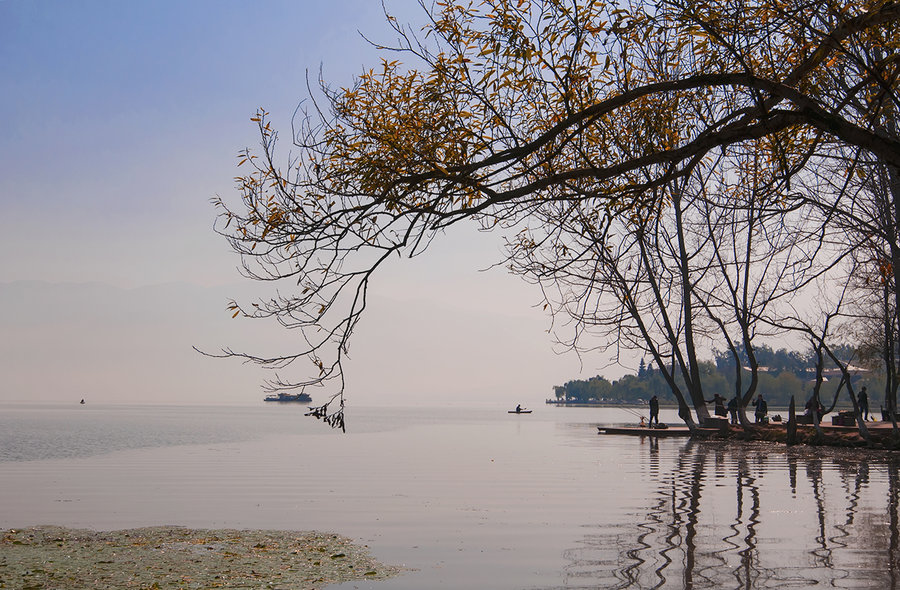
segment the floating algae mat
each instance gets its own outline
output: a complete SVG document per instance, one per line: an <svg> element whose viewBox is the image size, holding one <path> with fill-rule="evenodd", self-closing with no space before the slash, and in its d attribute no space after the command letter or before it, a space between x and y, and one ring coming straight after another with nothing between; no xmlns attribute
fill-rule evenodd
<svg viewBox="0 0 900 590"><path fill-rule="evenodd" d="M315 589L333 583L364 579L380 579L396 575L402 568L381 565L372 558L366 549L339 535L314 532L255 531L239 530L200 530L177 527L158 527L102 532L44 526L0 532L0 587L26 590L117 589L135 588L143 590L219 588Z"/></svg>

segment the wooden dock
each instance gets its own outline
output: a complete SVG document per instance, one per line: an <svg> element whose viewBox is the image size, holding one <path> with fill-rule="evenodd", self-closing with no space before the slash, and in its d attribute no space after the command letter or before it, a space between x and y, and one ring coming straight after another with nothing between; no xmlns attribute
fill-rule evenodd
<svg viewBox="0 0 900 590"><path fill-rule="evenodd" d="M634 427L598 426L598 434L605 435L649 436L659 438L682 437L688 437L692 436L691 431L685 426L672 426L662 429L643 427ZM715 428L697 428L693 434L699 437L709 437L722 433L722 430Z"/></svg>

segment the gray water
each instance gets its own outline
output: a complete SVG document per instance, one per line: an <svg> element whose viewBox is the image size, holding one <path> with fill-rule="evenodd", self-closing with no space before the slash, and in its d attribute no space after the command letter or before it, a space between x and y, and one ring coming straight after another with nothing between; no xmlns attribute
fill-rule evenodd
<svg viewBox="0 0 900 590"><path fill-rule="evenodd" d="M386 582L347 583L340 588L412 589L429 588L898 588L900 549L900 461L891 454L829 449L788 448L773 444L661 440L597 435L596 425L634 421L626 409L540 407L531 415L508 415L504 408L454 409L349 408L349 433L343 436L302 415L304 407L258 405L252 407L0 406L0 529L49 524L105 530L169 524L201 528L262 528L335 531L365 543L381 561L416 569Z"/></svg>

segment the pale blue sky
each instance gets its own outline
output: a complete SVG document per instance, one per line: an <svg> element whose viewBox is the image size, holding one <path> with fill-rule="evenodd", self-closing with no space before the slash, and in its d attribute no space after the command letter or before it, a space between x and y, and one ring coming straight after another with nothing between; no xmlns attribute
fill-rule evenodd
<svg viewBox="0 0 900 590"><path fill-rule="evenodd" d="M61 399L91 395L102 401L256 402L260 372L254 368L196 357L189 347L287 341L277 327L235 327L224 311L224 297L235 291L237 259L211 230L214 213L209 201L213 195L232 196L237 151L257 141L250 118L258 107L265 107L286 136L291 113L305 94L305 71L316 75L321 64L328 79L342 85L377 57L356 31L378 40L391 40L377 0L283 1L100 1L0 0L0 287L4 308L0 314L0 400ZM479 399L490 391L500 403L538 402L551 395L550 386L581 376L577 359L552 353L547 318L533 308L540 294L514 277L477 271L500 258L500 239L465 233L435 243L434 252L393 266L374 286L372 320L362 325L349 372L351 401L402 403L413 396L437 404L452 394L462 400ZM414 0L389 0L388 7L404 21L417 17L419 9ZM11 285L19 281L44 281L42 296ZM89 296L69 283L99 282L102 293ZM587 359L585 374L595 375L602 363ZM166 313L147 310L157 301ZM422 331L423 317L435 323ZM435 389L435 400L422 390Z"/></svg>
<svg viewBox="0 0 900 590"><path fill-rule="evenodd" d="M356 33L357 26L378 25L379 5L371 0L340 0L332 2L68 2L9 0L0 2L0 114L4 131L0 136L0 173L4 211L1 228L5 243L20 243L17 255L4 260L4 279L30 278L110 280L134 285L178 278L214 280L219 268L198 271L200 259L222 246L209 233L191 244L190 254L179 239L193 232L198 221L209 219L208 196L231 192L234 157L240 148L255 143L254 129L248 120L258 106L265 106L284 125L305 91L305 69L317 70L320 64L339 81L346 81L368 60L370 51ZM163 255L158 263L130 264L130 255L152 259L154 251ZM56 239L73 245L60 251ZM101 254L112 243L117 251ZM36 234L52 240L35 240Z"/></svg>

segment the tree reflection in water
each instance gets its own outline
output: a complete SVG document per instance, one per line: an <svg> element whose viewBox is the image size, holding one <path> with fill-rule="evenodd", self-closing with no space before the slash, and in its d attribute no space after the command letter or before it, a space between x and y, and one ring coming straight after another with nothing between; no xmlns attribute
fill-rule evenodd
<svg viewBox="0 0 900 590"><path fill-rule="evenodd" d="M900 519L900 457L884 452L826 448L789 448L772 444L710 441L653 440L645 449L641 478L647 493L646 512L631 514L629 524L600 523L591 527L596 532L585 537L577 547L567 550L565 588L734 588L739 589L832 587L900 590Z"/></svg>

